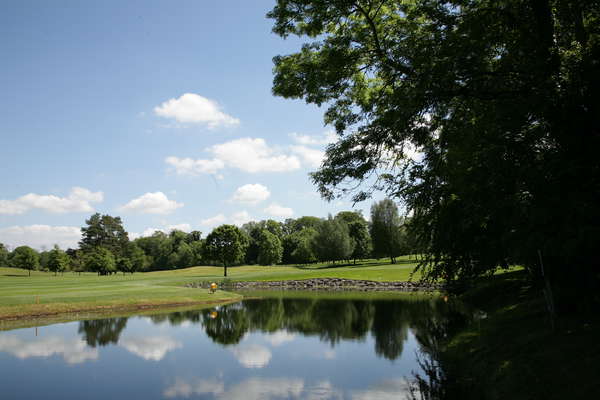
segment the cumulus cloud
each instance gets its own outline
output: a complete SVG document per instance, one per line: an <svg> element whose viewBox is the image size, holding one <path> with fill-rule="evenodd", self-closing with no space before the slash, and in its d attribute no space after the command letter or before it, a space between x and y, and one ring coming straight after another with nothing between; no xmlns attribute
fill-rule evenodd
<svg viewBox="0 0 600 400"><path fill-rule="evenodd" d="M217 397L221 395L225 392L224 386L225 388L224 382L214 379L195 379L190 382L180 378L176 378L174 384L165 389L163 393L165 397L170 398L177 397L175 398L185 397L189 397L193 395L210 394Z"/></svg>
<svg viewBox="0 0 600 400"><path fill-rule="evenodd" d="M286 172L299 169L302 165L299 157L280 148L269 146L263 138L242 138L214 145L205 150L212 154L212 158L203 159L180 158L173 156L168 157L164 160L179 174L184 175L213 174L225 168L233 168L249 173L278 172Z"/></svg>
<svg viewBox="0 0 600 400"><path fill-rule="evenodd" d="M224 214L218 214L214 216L206 219L201 220L201 225L208 226L214 226L224 224L227 219Z"/></svg>
<svg viewBox="0 0 600 400"><path fill-rule="evenodd" d="M191 230L191 225L187 223L183 223L179 224L175 224L167 226L167 227L165 230L166 233L170 232L174 230L177 230L185 232L190 232Z"/></svg>
<svg viewBox="0 0 600 400"><path fill-rule="evenodd" d="M230 219L233 224L237 226L240 226L244 224L253 220L253 219L247 211L243 210L244 211L237 212L231 215Z"/></svg>
<svg viewBox="0 0 600 400"><path fill-rule="evenodd" d="M190 224L186 223L179 224L169 225L165 228L155 228L151 227L147 228L141 233L133 232L129 232L129 237L132 241L140 237L148 237L153 235L157 231L165 233L169 233L174 230L177 230L185 232L190 232L192 228Z"/></svg>
<svg viewBox="0 0 600 400"><path fill-rule="evenodd" d="M181 343L174 340L168 337L155 336L153 337L131 337L120 340L119 345L123 347L130 352L146 360L161 361L168 352L182 347Z"/></svg>
<svg viewBox="0 0 600 400"><path fill-rule="evenodd" d="M304 162L304 164L309 166L313 168L318 168L321 164L325 155L325 152L320 150L298 145L299 146L291 146L292 151L298 155Z"/></svg>
<svg viewBox="0 0 600 400"><path fill-rule="evenodd" d="M65 361L70 364L75 364L84 362L88 360L94 360L98 358L98 353L97 349L89 348L83 340L79 339L67 339L60 337L48 337L33 341L27 341L15 335L2 335L0 338L0 351L6 352L20 359L25 359L33 357L50 357L56 355L62 356Z"/></svg>
<svg viewBox="0 0 600 400"><path fill-rule="evenodd" d="M206 160L201 159L195 160L191 158L180 158L173 156L165 158L165 162L171 166L175 172L179 175L214 174L225 167L224 162L218 159Z"/></svg>
<svg viewBox="0 0 600 400"><path fill-rule="evenodd" d="M200 224L209 228L228 223L229 224L240 226L248 222L253 220L253 217L245 210L240 211L229 215L228 217L221 213L209 218L201 220Z"/></svg>
<svg viewBox="0 0 600 400"><path fill-rule="evenodd" d="M218 127L233 126L239 125L239 119L233 117L221 111L220 106L215 101L193 93L186 93L178 98L173 98L166 101L154 108L155 114L162 117L170 118L182 123L192 123L206 125L210 130Z"/></svg>
<svg viewBox="0 0 600 400"><path fill-rule="evenodd" d="M150 193L150 192L130 201L126 204L120 207L119 210L125 212L131 212L151 214L170 214L178 208L183 207L184 203L178 203L173 200L169 200L163 192L156 192Z"/></svg>
<svg viewBox="0 0 600 400"><path fill-rule="evenodd" d="M196 379L189 382L180 378L176 379L175 383L163 391L164 396L168 398L179 397L206 397L204 395L210 395L216 399L239 400L264 400L290 398L300 398L304 388L304 382L302 379L284 378L260 378L256 377L245 380L226 388L222 380L210 379Z"/></svg>
<svg viewBox="0 0 600 400"><path fill-rule="evenodd" d="M14 200L0 200L0 214L6 214L11 215L22 214L32 209L40 209L48 212L57 213L80 212L93 212L94 210L91 203L103 202L103 192L93 192L87 189L79 187L73 187L67 197L60 197L53 195L41 195L33 193L29 193Z"/></svg>
<svg viewBox="0 0 600 400"><path fill-rule="evenodd" d="M265 213L275 217L289 218L290 217L294 214L294 212L292 208L284 207L276 203L272 203L262 211L266 212Z"/></svg>
<svg viewBox="0 0 600 400"><path fill-rule="evenodd" d="M320 135L306 135L295 133L291 133L290 136L295 142L301 145L324 145L329 144L335 142L338 138L337 134L333 130L329 130Z"/></svg>
<svg viewBox="0 0 600 400"><path fill-rule="evenodd" d="M266 347L261 345L255 344L251 344L249 345L244 345L234 348L232 352L238 361L241 365L247 368L262 368L266 366L269 362L272 356L271 351Z"/></svg>
<svg viewBox="0 0 600 400"><path fill-rule="evenodd" d="M300 162L296 156L283 154L276 149L269 146L263 138L241 138L210 147L209 151L213 153L216 159L222 160L227 165L249 173L270 172L284 172L294 170L301 167Z"/></svg>
<svg viewBox="0 0 600 400"><path fill-rule="evenodd" d="M354 400L363 400L374 399L389 400L409 397L411 389L411 384L406 378L399 378L397 379L390 379L379 382L365 390L359 390L353 391L351 398ZM412 388L416 390L418 388Z"/></svg>
<svg viewBox="0 0 600 400"><path fill-rule="evenodd" d="M238 188L231 199L232 202L242 203L254 205L265 200L270 197L270 192L266 186L259 184L247 184Z"/></svg>
<svg viewBox="0 0 600 400"><path fill-rule="evenodd" d="M0 242L13 246L27 245L34 248L50 247L56 244L63 248L76 248L81 237L81 227L65 226L33 225L27 226L13 226L4 228L0 228Z"/></svg>

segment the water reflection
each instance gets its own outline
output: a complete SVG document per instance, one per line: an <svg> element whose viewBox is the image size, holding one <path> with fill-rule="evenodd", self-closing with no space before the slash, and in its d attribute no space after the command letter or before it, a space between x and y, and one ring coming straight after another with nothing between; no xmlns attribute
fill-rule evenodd
<svg viewBox="0 0 600 400"><path fill-rule="evenodd" d="M92 320L88 320L79 322L79 333L83 333L83 338L90 347L104 346L110 344L114 344L118 343L120 334L126 327L128 318L108 318L110 319Z"/></svg>
<svg viewBox="0 0 600 400"><path fill-rule="evenodd" d="M6 391L14 398L78 398L72 387L80 382L94 382L92 388L82 386L87 398L159 398L262 399L400 399L409 397L431 399L442 381L437 362L437 348L454 322L449 304L435 298L412 298L400 300L362 300L278 297L263 299L251 299L213 309L195 310L127 318L112 318L53 325L40 329L40 337L34 337L31 328L0 333L0 370L6 371ZM46 374L30 374L37 368L43 368ZM23 384L33 377L34 384Z"/></svg>
<svg viewBox="0 0 600 400"><path fill-rule="evenodd" d="M153 336L149 337L137 336L132 337L127 337L120 341L119 345L123 347L133 354L134 354L146 360L161 361L168 352L182 347L181 343L169 337L163 336Z"/></svg>
<svg viewBox="0 0 600 400"><path fill-rule="evenodd" d="M34 340L26 340L15 335L8 334L0 336L0 352L6 352L20 359L25 359L33 357L48 357L56 355L61 356L68 364L75 364L84 362L90 360L94 360L98 358L98 353L96 349L90 348L82 341L78 339L66 339L58 336L46 337Z"/></svg>

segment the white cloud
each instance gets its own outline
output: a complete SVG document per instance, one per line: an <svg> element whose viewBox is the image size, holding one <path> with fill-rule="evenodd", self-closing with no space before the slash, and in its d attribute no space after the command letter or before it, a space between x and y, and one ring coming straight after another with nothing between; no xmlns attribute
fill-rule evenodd
<svg viewBox="0 0 600 400"><path fill-rule="evenodd" d="M57 243L63 249L70 248L76 248L81 237L81 227L65 226L33 225L27 226L13 226L5 228L0 228L0 242L13 246L27 245L34 248L50 247Z"/></svg>
<svg viewBox="0 0 600 400"><path fill-rule="evenodd" d="M173 200L169 200L163 192L156 192L150 193L150 192L130 201L126 204L120 207L119 210L125 212L132 212L152 214L170 214L178 208L183 207L184 203L178 203Z"/></svg>
<svg viewBox="0 0 600 400"><path fill-rule="evenodd" d="M276 203L272 203L262 211L272 216L278 217L287 218L291 217L294 213L293 209L292 208L284 207Z"/></svg>
<svg viewBox="0 0 600 400"><path fill-rule="evenodd" d="M33 341L27 341L14 335L2 335L0 338L0 350L8 353L20 359L26 359L32 357L50 357L54 355L60 355L68 364L75 364L84 362L88 360L94 360L98 358L98 353L97 349L89 348L83 340L79 339L68 339L52 336Z"/></svg>
<svg viewBox="0 0 600 400"><path fill-rule="evenodd" d="M239 169L245 172L253 173L266 172L284 172L299 169L301 165L299 160L296 156L283 154L278 150L267 145L266 141L261 138L241 138L212 146L208 150L214 154L215 158L221 160L228 166Z"/></svg>
<svg viewBox="0 0 600 400"><path fill-rule="evenodd" d="M307 400L340 400L344 399L344 395L342 390L338 388L334 387L332 383L328 381L321 381L307 388L306 387L304 399Z"/></svg>
<svg viewBox="0 0 600 400"><path fill-rule="evenodd" d="M249 214L247 211L243 210L244 211L237 212L231 215L230 219L233 224L237 226L240 226L244 224L253 220L253 219Z"/></svg>
<svg viewBox="0 0 600 400"><path fill-rule="evenodd" d="M176 378L175 383L171 386L164 390L163 395L168 398L177 397L204 397L208 394L211 398L233 400L260 400L301 398L300 397L304 389L304 382L302 379L282 378L265 378L253 377L226 388L222 379L196 379L190 383L180 378Z"/></svg>
<svg viewBox="0 0 600 400"><path fill-rule="evenodd" d="M171 118L182 123L194 123L206 125L210 130L222 126L235 126L240 123L239 119L233 117L221 111L220 107L215 101L193 93L186 93L178 98L173 98L154 108L155 114L162 117Z"/></svg>
<svg viewBox="0 0 600 400"><path fill-rule="evenodd" d="M321 164L325 155L325 152L320 150L311 148L304 146L291 146L292 151L300 156L304 162L304 163L313 168L318 168Z"/></svg>
<svg viewBox="0 0 600 400"><path fill-rule="evenodd" d="M201 225L208 226L214 226L223 224L228 219L222 214L218 214L214 216L206 219L201 220Z"/></svg>
<svg viewBox="0 0 600 400"><path fill-rule="evenodd" d="M290 136L295 142L301 145L324 145L329 144L335 142L338 138L337 134L333 130L329 130L320 135L306 135L295 133L291 133Z"/></svg>
<svg viewBox="0 0 600 400"><path fill-rule="evenodd" d="M175 383L171 386L164 390L163 395L168 398L177 397L189 397L196 394L211 394L214 396L221 396L225 391L224 386L224 382L213 379L197 379L190 383L180 378L176 378Z"/></svg>
<svg viewBox="0 0 600 400"><path fill-rule="evenodd" d="M187 223L183 223L179 224L176 224L167 226L166 230L165 228L166 233L170 232L174 230L177 230L185 232L190 232L191 230L191 225Z"/></svg>
<svg viewBox="0 0 600 400"><path fill-rule="evenodd" d="M180 158L173 156L165 158L166 163L172 166L175 171L178 175L196 175L204 173L207 174L214 174L225 167L224 162L218 159L207 160L201 159L196 160L189 158Z"/></svg>
<svg viewBox="0 0 600 400"><path fill-rule="evenodd" d="M367 400L371 399L390 400L395 400L401 398L406 398L410 394L411 384L406 378L399 378L397 379L390 379L381 381L365 390L359 390L353 391L351 399L354 400Z"/></svg>
<svg viewBox="0 0 600 400"><path fill-rule="evenodd" d="M173 156L166 157L165 162L173 168L177 174L183 175L214 174L225 168L234 168L249 173L278 172L289 172L301 168L303 164L312 167L318 167L324 155L323 151L301 145L284 148L273 146L269 146L264 138L253 138L245 137L214 145L206 149L213 157L205 159L180 158Z"/></svg>
<svg viewBox="0 0 600 400"><path fill-rule="evenodd" d="M247 184L238 188L231 199L232 202L242 203L254 205L265 200L270 196L270 192L267 187L260 184Z"/></svg>
<svg viewBox="0 0 600 400"><path fill-rule="evenodd" d="M161 361L168 352L182 347L182 344L168 337L163 337L155 336L153 337L131 337L120 340L119 344L130 352L146 360Z"/></svg>
<svg viewBox="0 0 600 400"><path fill-rule="evenodd" d="M262 368L266 366L269 362L272 356L271 351L266 347L261 345L253 344L249 345L245 345L239 346L233 349L232 348L232 352L240 364L247 368Z"/></svg>
<svg viewBox="0 0 600 400"><path fill-rule="evenodd" d="M22 214L32 209L39 209L54 213L83 212L93 212L94 210L91 203L103 202L103 192L92 192L87 189L79 187L73 187L67 197L60 197L53 195L41 195L33 193L29 193L14 200L0 200L0 214L10 214L8 215Z"/></svg>

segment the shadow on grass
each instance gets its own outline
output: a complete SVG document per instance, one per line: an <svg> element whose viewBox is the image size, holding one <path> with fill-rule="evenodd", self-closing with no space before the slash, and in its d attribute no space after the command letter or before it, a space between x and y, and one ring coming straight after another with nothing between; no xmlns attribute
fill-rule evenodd
<svg viewBox="0 0 600 400"><path fill-rule="evenodd" d="M414 264L417 262L413 260L399 260L393 264L388 261L379 262L366 261L354 263L353 262L349 263L331 264L322 265L306 264L295 265L294 267L299 269L306 270L336 269L337 268L359 268L381 266L397 266Z"/></svg>

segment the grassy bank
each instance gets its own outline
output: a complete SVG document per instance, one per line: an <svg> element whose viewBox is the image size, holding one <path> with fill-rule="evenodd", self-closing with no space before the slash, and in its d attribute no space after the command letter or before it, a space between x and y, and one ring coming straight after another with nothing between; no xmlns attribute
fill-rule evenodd
<svg viewBox="0 0 600 400"><path fill-rule="evenodd" d="M239 299L240 295L223 291L211 295L204 290L184 287L185 283L203 281L219 281L223 279L223 268L205 266L168 271L161 271L126 275L98 276L92 273L55 275L47 272L34 271L28 277L28 271L10 268L0 268L0 320L38 317L64 313L85 312L104 312L121 309L126 310L139 310L147 308L232 301ZM316 264L308 266L241 266L228 269L228 278L234 280L277 280L334 277L353 279L365 279L381 281L407 281L414 266L412 261L404 259L397 264L391 265L388 260L366 260L356 265L339 265Z"/></svg>
<svg viewBox="0 0 600 400"><path fill-rule="evenodd" d="M443 363L449 372L451 396L467 399L583 399L597 398L600 394L600 369L597 364L600 357L600 318L580 315L561 315L555 320L556 328L552 330L541 290L524 283L522 270L506 273L482 282L475 288L462 296L466 302L482 311L480 319L453 336L442 355Z"/></svg>

